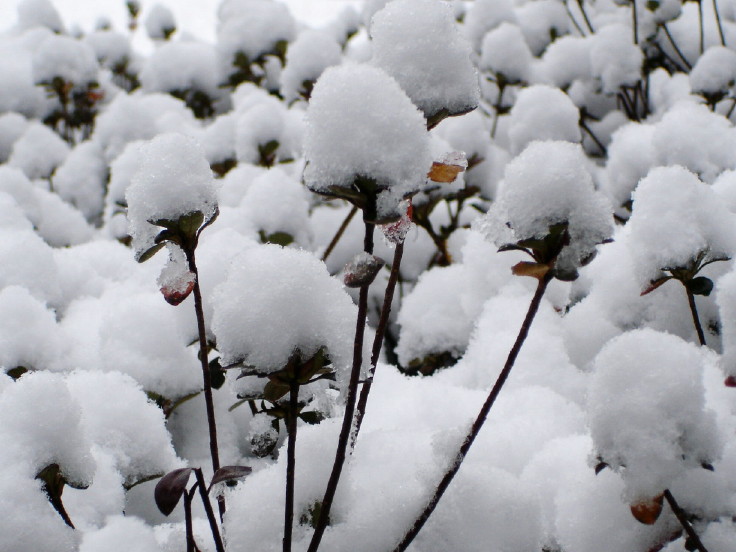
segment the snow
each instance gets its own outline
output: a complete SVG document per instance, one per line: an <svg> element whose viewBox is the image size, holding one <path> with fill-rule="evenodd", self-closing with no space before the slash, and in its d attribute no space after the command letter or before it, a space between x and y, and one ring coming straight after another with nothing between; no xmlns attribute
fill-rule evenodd
<svg viewBox="0 0 736 552"><path fill-rule="evenodd" d="M595 246L611 236L612 222L609 203L594 190L592 178L586 164L586 159L580 146L566 142L552 141L535 141L506 166L505 176L498 200L492 207L480 227L499 246L532 238L541 238L548 234L551 225L567 222L571 243L563 248L556 265L560 269L576 267L595 250Z"/></svg>
<svg viewBox="0 0 736 552"><path fill-rule="evenodd" d="M480 68L503 77L507 82L514 83L528 81L531 73L532 54L526 42L521 29L516 25L504 22L493 30L488 32L483 39L481 50Z"/></svg>
<svg viewBox="0 0 736 552"><path fill-rule="evenodd" d="M471 49L468 42L462 37L447 3L430 0L394 0L373 16L370 33L372 39L373 55L372 62L394 78L418 108L430 119L440 113L446 112L450 115L466 112L475 108L479 100L479 94L476 71L470 60ZM444 38L440 41L435 39L439 36Z"/></svg>
<svg viewBox="0 0 736 552"><path fill-rule="evenodd" d="M98 69L95 54L91 47L84 42L65 36L52 35L41 42L33 55L33 79L36 84L50 84L57 77L76 86L83 86L97 80Z"/></svg>
<svg viewBox="0 0 736 552"><path fill-rule="evenodd" d="M730 89L736 79L736 52L723 47L712 46L700 57L690 73L690 82L692 90L697 93L706 94L711 94Z"/></svg>
<svg viewBox="0 0 736 552"><path fill-rule="evenodd" d="M140 72L140 80L144 90L152 92L183 92L189 90L203 92L214 100L220 95L218 87L220 83L217 64L217 54L214 47L205 43L191 42L168 42L159 48L150 56Z"/></svg>
<svg viewBox="0 0 736 552"><path fill-rule="evenodd" d="M158 3L153 5L145 20L145 28L150 38L155 40L166 39L170 34L176 30L176 23L173 12L166 6Z"/></svg>
<svg viewBox="0 0 736 552"><path fill-rule="evenodd" d="M69 146L55 133L46 126L34 121L28 125L23 133L14 143L8 161L9 166L21 169L30 179L41 178L48 178L58 166L64 162L70 151Z"/></svg>
<svg viewBox="0 0 736 552"><path fill-rule="evenodd" d="M721 445L716 437L713 413L704 409L702 368L708 354L674 336L649 330L637 330L625 334L611 341L604 347L595 360L595 369L588 397L590 426L597 453L616 471L620 473L625 485L625 499L631 503L654 497L669 487L689 469L702 469L701 463L714 461L719 456ZM617 397L616 401L609 400L612 395Z"/></svg>
<svg viewBox="0 0 736 552"><path fill-rule="evenodd" d="M324 70L328 67L341 64L341 51L340 44L334 38L324 31L306 30L301 32L293 43L289 46L286 56L286 65L281 75L281 92L287 102L292 102L305 96L309 89L304 83L316 81Z"/></svg>
<svg viewBox="0 0 736 552"><path fill-rule="evenodd" d="M225 282L216 289L213 302L215 311L212 324L224 365L240 362L253 366L260 372L269 373L282 369L293 353L299 351L303 360L311 358L321 347L325 348L336 370L343 374L352 362L352 328L355 315L355 307L338 282L330 277L322 264L306 252L273 245L264 245L246 251L234 260Z"/></svg>
<svg viewBox="0 0 736 552"><path fill-rule="evenodd" d="M141 146L142 158L126 192L131 235L134 240L138 254L143 253L152 243L155 221L162 220L176 221L188 214L201 212L206 222L213 216L217 207L215 182L201 146L192 139L178 134L166 133ZM171 189L176 190L176 196L172 198Z"/></svg>
<svg viewBox="0 0 736 552"><path fill-rule="evenodd" d="M591 42L590 51L591 66L593 75L600 79L604 93L614 93L623 85L634 85L639 78L643 57L641 50L630 42L630 31L626 26L618 24L611 24L597 31Z"/></svg>
<svg viewBox="0 0 736 552"><path fill-rule="evenodd" d="M534 140L566 140L570 142L581 142L581 133L578 123L580 115L578 110L569 97L558 88L545 85L533 85L520 92L510 114L508 131L512 153L519 154Z"/></svg>
<svg viewBox="0 0 736 552"><path fill-rule="evenodd" d="M399 200L417 191L432 164L424 118L394 80L380 69L365 65L349 64L327 69L316 83L308 110L304 153L308 164L303 175L309 189L323 193L338 193L339 188L350 188L357 177L373 179L387 204L379 209L379 215L396 218Z"/></svg>
<svg viewBox="0 0 736 552"><path fill-rule="evenodd" d="M685 267L701 253L707 254L706 260L730 255L734 238L734 215L726 210L710 187L704 184L693 174L682 167L673 166L653 169L640 183L633 195L634 205L633 213L629 222L631 251L642 287L659 276L661 270L665 268Z"/></svg>

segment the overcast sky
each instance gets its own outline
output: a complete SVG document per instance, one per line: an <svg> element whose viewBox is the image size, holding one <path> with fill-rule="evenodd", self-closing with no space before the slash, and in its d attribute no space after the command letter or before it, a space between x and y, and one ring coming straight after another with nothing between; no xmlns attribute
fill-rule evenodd
<svg viewBox="0 0 736 552"><path fill-rule="evenodd" d="M140 0L142 7L141 21L144 21L149 9L158 2L169 7L175 15L179 29L193 34L198 37L210 41L214 40L215 32L216 10L221 0ZM104 15L111 19L116 29L124 29L127 24L127 11L124 0L52 0L68 28L76 24L86 31L92 30L98 18ZM357 6L361 3L357 0L275 0L287 3L297 19L312 26L319 26L322 22L329 21L346 5L351 4ZM16 7L22 0L0 0L0 31L13 26L17 20ZM139 28L135 42L137 49L147 49L149 45L143 29Z"/></svg>

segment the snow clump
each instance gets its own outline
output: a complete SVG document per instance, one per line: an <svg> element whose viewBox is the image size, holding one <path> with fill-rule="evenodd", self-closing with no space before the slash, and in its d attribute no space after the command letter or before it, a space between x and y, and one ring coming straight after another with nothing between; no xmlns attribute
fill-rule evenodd
<svg viewBox="0 0 736 552"><path fill-rule="evenodd" d="M213 299L214 313L212 324L224 365L242 362L265 374L283 369L292 355L298 351L303 361L310 358L323 346L338 373L347 371L352 358L352 342L356 309L351 300L338 281L330 277L323 263L307 252L273 245L264 245L246 250L233 261L226 281L216 288Z"/></svg>
<svg viewBox="0 0 736 552"><path fill-rule="evenodd" d="M305 30L299 34L297 38L289 47L286 54L286 65L281 74L281 92L287 102L292 102L300 98L308 99L314 83L326 68L341 63L341 51L340 44L329 34L323 31Z"/></svg>
<svg viewBox="0 0 736 552"><path fill-rule="evenodd" d="M430 122L438 117L468 112L478 106L479 92L476 72L470 59L471 49L469 43L460 33L448 3L431 0L394 0L374 15L371 27L373 54L372 63L384 70L396 80L409 97Z"/></svg>
<svg viewBox="0 0 736 552"><path fill-rule="evenodd" d="M596 450L603 462L620 473L625 485L624 498L632 503L656 497L691 469L702 470L701 463L709 464L718 459L721 449L713 412L705 409L703 367L713 359L707 352L672 335L645 329L628 332L610 341L597 356L588 397L589 423Z"/></svg>
<svg viewBox="0 0 736 552"><path fill-rule="evenodd" d="M402 199L418 191L424 182L432 161L424 117L393 79L379 68L366 65L348 64L327 69L322 75L315 86L307 113L308 122L305 137L305 156L308 164L304 172L304 180L310 189L319 193L341 197L354 193L356 181L362 179L373 181L378 197L378 218L383 219L397 219L402 213L400 205Z"/></svg>
<svg viewBox="0 0 736 552"><path fill-rule="evenodd" d="M535 141L506 166L505 176L496 202L479 224L480 230L499 246L535 238L543 238L549 234L550 226L566 222L570 240L569 244L564 246L556 261L556 269L563 271L573 271L594 254L596 246L611 236L613 229L613 220L610 206L604 196L595 191L587 160L580 145L557 141Z"/></svg>
<svg viewBox="0 0 736 552"><path fill-rule="evenodd" d="M202 147L192 139L179 134L167 133L158 136L142 147L142 158L126 192L128 207L129 228L138 257L153 245L153 239L158 230L154 225L157 220L178 221L181 217L197 212L202 212L205 221L210 220L217 210L216 194L217 187Z"/></svg>

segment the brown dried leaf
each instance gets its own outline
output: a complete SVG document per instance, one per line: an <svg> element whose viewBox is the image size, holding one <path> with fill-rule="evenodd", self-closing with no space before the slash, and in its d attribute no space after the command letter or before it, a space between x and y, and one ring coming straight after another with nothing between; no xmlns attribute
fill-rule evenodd
<svg viewBox="0 0 736 552"><path fill-rule="evenodd" d="M519 276L529 276L538 279L542 279L550 269L549 265L540 263L521 261L512 267L512 274Z"/></svg>
<svg viewBox="0 0 736 552"><path fill-rule="evenodd" d="M433 162L432 166L426 177L433 181L441 183L451 183L455 181L458 175L466 169L462 166L453 164L448 164L440 162Z"/></svg>
<svg viewBox="0 0 736 552"><path fill-rule="evenodd" d="M655 497L638 502L630 506L631 512L637 521L643 524L652 525L658 520L663 508L663 504L664 494L660 494Z"/></svg>

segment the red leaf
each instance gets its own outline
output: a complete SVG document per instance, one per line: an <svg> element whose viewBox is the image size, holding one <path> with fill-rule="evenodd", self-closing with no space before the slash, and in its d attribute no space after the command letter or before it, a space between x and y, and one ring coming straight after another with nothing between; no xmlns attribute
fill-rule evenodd
<svg viewBox="0 0 736 552"><path fill-rule="evenodd" d="M662 512L664 495L662 494L655 497L638 502L630 506L631 512L637 521L643 524L652 525L656 522Z"/></svg>
<svg viewBox="0 0 736 552"><path fill-rule="evenodd" d="M185 286L168 287L170 286L163 286L160 290L167 302L173 306L177 306L187 298L193 290L195 282L194 279L185 282Z"/></svg>

